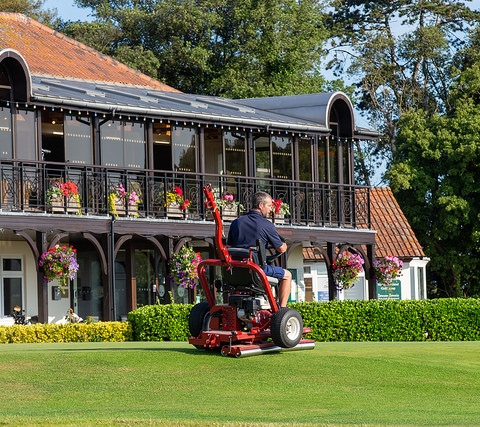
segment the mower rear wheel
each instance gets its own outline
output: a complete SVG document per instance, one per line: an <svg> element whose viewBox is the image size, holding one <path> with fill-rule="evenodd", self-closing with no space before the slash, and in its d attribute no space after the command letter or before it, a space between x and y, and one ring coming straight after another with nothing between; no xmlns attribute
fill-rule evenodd
<svg viewBox="0 0 480 427"><path fill-rule="evenodd" d="M189 316L189 330L192 337L198 337L202 331L205 318L209 313L210 309L208 302L202 302L193 306Z"/></svg>
<svg viewBox="0 0 480 427"><path fill-rule="evenodd" d="M303 321L301 315L296 310L286 307L281 307L277 312L273 314L271 322L271 334L273 341L277 346L285 348L291 348L296 346L301 340L303 332Z"/></svg>

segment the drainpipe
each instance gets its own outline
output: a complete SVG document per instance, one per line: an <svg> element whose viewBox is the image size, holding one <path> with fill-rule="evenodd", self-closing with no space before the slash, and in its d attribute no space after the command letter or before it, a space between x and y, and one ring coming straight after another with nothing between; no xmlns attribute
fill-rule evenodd
<svg viewBox="0 0 480 427"><path fill-rule="evenodd" d="M112 213L110 224L110 231L109 254L109 276L110 310L111 314L110 316L110 320L114 321L116 320L115 297L115 238L114 231L115 217Z"/></svg>

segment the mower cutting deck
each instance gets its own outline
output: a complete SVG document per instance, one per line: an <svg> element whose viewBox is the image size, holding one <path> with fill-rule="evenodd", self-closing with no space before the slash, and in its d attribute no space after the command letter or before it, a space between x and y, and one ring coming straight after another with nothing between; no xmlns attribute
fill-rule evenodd
<svg viewBox="0 0 480 427"><path fill-rule="evenodd" d="M211 210L216 224L215 241L218 259L205 259L198 265L197 272L206 300L197 304L192 308L189 319L189 327L191 335L189 342L199 349L219 350L225 356L242 357L277 351L314 349L314 340L302 339L303 334L311 332L308 328L303 328L303 321L298 311L285 307L279 308L274 292L278 286L278 280L267 277L259 265L268 261L261 244L256 248L245 249L239 248L227 248L223 242L223 226L221 217L217 207L211 185L203 187L206 199L205 206ZM207 281L206 272L209 267L219 267L222 272L222 283L216 283L217 291L222 292L229 303L217 304L212 288ZM253 260L258 260L259 264Z"/></svg>

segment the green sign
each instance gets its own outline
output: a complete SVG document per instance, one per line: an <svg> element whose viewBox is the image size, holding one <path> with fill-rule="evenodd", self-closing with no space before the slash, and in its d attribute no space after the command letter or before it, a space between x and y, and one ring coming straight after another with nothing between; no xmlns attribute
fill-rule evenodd
<svg viewBox="0 0 480 427"><path fill-rule="evenodd" d="M381 283L377 283L377 300L401 300L401 280L393 280L390 286L386 286Z"/></svg>

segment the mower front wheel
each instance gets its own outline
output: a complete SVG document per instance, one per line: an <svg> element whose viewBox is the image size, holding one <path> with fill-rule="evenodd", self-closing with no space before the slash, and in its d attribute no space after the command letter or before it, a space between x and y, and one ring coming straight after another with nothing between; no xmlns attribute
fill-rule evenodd
<svg viewBox="0 0 480 427"><path fill-rule="evenodd" d="M205 318L209 314L210 308L208 302L202 302L193 306L189 316L189 330L192 337L198 337L202 331Z"/></svg>
<svg viewBox="0 0 480 427"><path fill-rule="evenodd" d="M296 310L286 307L281 307L277 312L273 314L271 322L271 334L273 341L277 346L285 348L291 348L296 346L301 340L303 332L303 321L301 315Z"/></svg>

